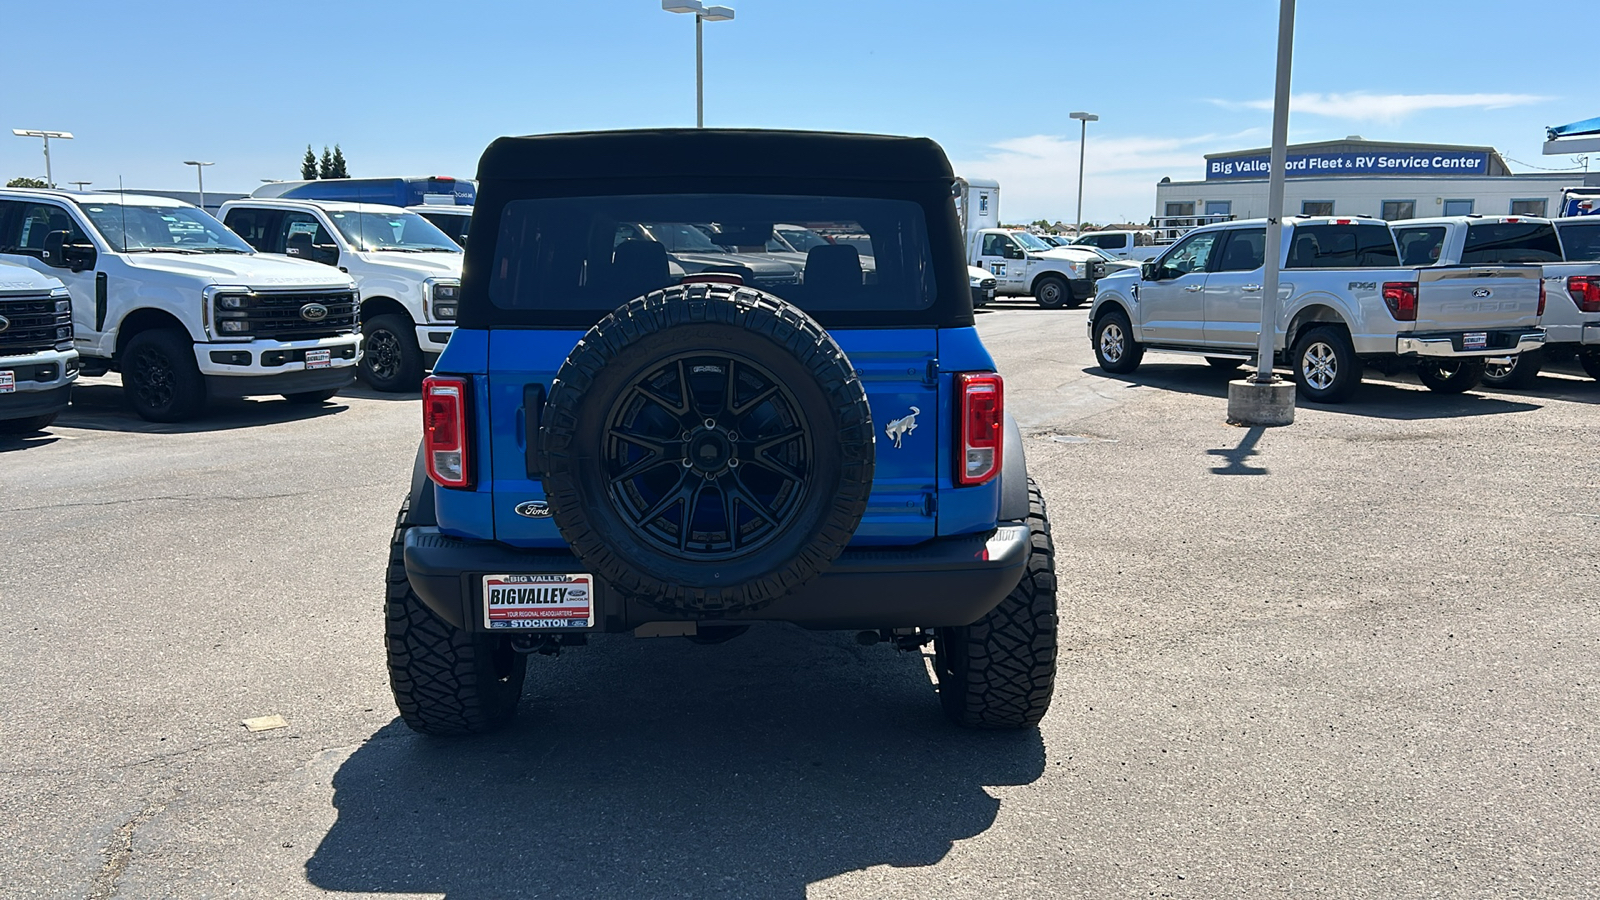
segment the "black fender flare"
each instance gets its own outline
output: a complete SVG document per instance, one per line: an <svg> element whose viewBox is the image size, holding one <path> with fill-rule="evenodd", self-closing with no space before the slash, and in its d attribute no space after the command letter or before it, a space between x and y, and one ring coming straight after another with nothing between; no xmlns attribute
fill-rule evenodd
<svg viewBox="0 0 1600 900"><path fill-rule="evenodd" d="M419 441L408 497L410 501L407 514L402 524L406 526L428 526L437 525L435 486L427 474L424 455L424 445Z"/></svg>
<svg viewBox="0 0 1600 900"><path fill-rule="evenodd" d="M1002 522L1025 521L1029 515L1029 492L1028 478L1020 428L1014 418L1007 414L1005 418L1006 431L1003 446L1000 505L998 519Z"/></svg>

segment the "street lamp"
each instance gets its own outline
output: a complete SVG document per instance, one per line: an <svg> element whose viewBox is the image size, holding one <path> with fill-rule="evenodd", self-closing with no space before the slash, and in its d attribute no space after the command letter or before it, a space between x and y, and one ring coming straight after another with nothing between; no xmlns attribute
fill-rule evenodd
<svg viewBox="0 0 1600 900"><path fill-rule="evenodd" d="M1070 112L1069 118L1081 121L1079 181L1078 188L1077 223L1077 231L1080 238L1082 236L1083 228L1082 201L1086 135L1087 122L1098 121L1098 115L1082 112Z"/></svg>
<svg viewBox="0 0 1600 900"><path fill-rule="evenodd" d="M13 129L13 134L19 136L43 138L43 151L46 163L47 173L46 182L48 187L54 187L50 158L49 142L52 138L59 139L73 139L73 134L66 132L57 131L35 130Z"/></svg>
<svg viewBox="0 0 1600 900"><path fill-rule="evenodd" d="M732 21L735 16L734 9L724 6L704 6L701 0L662 0L662 8L668 12L696 15L696 88L697 128L704 128L703 105L703 21Z"/></svg>
<svg viewBox="0 0 1600 900"><path fill-rule="evenodd" d="M206 207L203 183L203 167L214 165L214 162L204 161L185 161L184 164L196 167L199 191L199 207L204 211Z"/></svg>
<svg viewBox="0 0 1600 900"><path fill-rule="evenodd" d="M83 192L85 186L93 183L89 181L73 181L68 183L75 184L79 192Z"/></svg>

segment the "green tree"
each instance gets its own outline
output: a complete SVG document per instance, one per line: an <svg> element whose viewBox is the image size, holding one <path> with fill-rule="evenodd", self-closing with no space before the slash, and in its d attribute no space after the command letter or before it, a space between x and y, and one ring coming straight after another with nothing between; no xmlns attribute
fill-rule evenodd
<svg viewBox="0 0 1600 900"><path fill-rule="evenodd" d="M1033 225L1043 229L1047 229L1050 227L1050 223L1043 218L1032 223Z"/></svg>
<svg viewBox="0 0 1600 900"><path fill-rule="evenodd" d="M313 180L318 177L317 168L317 159L310 145L307 145L304 157L301 166L301 176L302 180Z"/></svg>
<svg viewBox="0 0 1600 900"><path fill-rule="evenodd" d="M330 149L325 145L318 167L318 178L325 179L333 177L333 158Z"/></svg>
<svg viewBox="0 0 1600 900"><path fill-rule="evenodd" d="M340 146L336 143L334 147L332 158L332 174L327 177L338 178L348 178L350 177L346 167L346 160L342 153Z"/></svg>
<svg viewBox="0 0 1600 900"><path fill-rule="evenodd" d="M45 188L49 186L43 179L33 178L24 176L12 179L6 183L6 187L35 188Z"/></svg>

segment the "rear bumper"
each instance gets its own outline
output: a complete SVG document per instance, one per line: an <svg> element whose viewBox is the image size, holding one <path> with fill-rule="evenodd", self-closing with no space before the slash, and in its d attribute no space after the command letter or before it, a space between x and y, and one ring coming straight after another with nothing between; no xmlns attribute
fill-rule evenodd
<svg viewBox="0 0 1600 900"><path fill-rule="evenodd" d="M697 621L784 621L815 629L866 629L968 625L995 607L1021 580L1030 551L1030 531L1025 523L1004 523L991 533L937 539L912 548L847 550L822 575L788 595L754 612ZM412 588L427 605L452 625L473 632L483 631L482 575L490 574L543 574L583 572L584 568L569 550L526 550L491 541L468 541L444 535L435 527L413 527L406 532L404 550L405 568ZM595 584L596 631L625 632L647 622L695 619L662 612L619 594L601 581Z"/></svg>
<svg viewBox="0 0 1600 900"><path fill-rule="evenodd" d="M1399 336L1396 340L1396 355L1404 357L1497 357L1510 356L1540 349L1545 343L1545 332L1535 329L1486 330L1488 339L1486 348L1468 350L1463 347L1464 332L1441 333Z"/></svg>
<svg viewBox="0 0 1600 900"><path fill-rule="evenodd" d="M1600 344L1600 324L1587 324L1583 326L1582 333L1581 343L1586 344Z"/></svg>

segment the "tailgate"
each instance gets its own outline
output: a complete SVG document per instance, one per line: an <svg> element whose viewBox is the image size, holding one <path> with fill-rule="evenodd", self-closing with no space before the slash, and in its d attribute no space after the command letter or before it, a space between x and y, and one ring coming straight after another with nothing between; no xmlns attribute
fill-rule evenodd
<svg viewBox="0 0 1600 900"><path fill-rule="evenodd" d="M1515 266L1495 265L1465 266L1424 267L1418 271L1418 310L1414 328L1415 332L1445 332L1538 327L1542 270L1538 265Z"/></svg>

